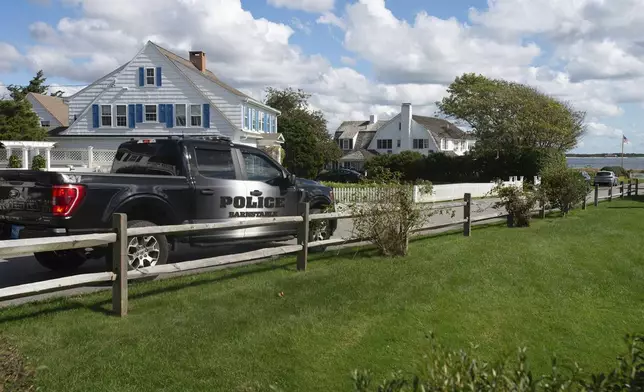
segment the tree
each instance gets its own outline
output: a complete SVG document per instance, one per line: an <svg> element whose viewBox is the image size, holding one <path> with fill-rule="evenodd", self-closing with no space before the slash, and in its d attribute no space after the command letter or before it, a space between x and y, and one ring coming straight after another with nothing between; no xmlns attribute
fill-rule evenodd
<svg viewBox="0 0 644 392"><path fill-rule="evenodd" d="M27 86L21 86L12 84L6 87L10 92L12 99L17 100L24 99L28 93L45 94L48 90L50 86L49 85L45 85L46 79L42 70L39 70L36 75L32 78ZM51 96L60 97L63 95L63 91L59 90L55 92L50 94Z"/></svg>
<svg viewBox="0 0 644 392"><path fill-rule="evenodd" d="M311 178L316 176L324 167L327 163L341 158L341 151L328 133L326 127L327 123L321 111L311 109L308 104L309 95L301 90L296 91L291 88L280 90L268 87L266 104L281 111L279 119L279 128L285 139L284 148L285 152L284 165L289 171L298 176Z"/></svg>
<svg viewBox="0 0 644 392"><path fill-rule="evenodd" d="M17 100L0 100L0 138L3 140L13 140L36 141L46 140L47 135L47 131L40 126L40 122L37 114L33 111L30 103L25 99Z"/></svg>
<svg viewBox="0 0 644 392"><path fill-rule="evenodd" d="M440 112L444 115L465 121L472 127L478 140L475 149L478 152L484 151L491 152L544 149L567 151L575 147L585 130L584 123L585 113L574 109L570 103L560 101L539 91L535 88L518 83L495 79L490 79L484 76L471 73L457 77L447 90L448 96L437 102Z"/></svg>

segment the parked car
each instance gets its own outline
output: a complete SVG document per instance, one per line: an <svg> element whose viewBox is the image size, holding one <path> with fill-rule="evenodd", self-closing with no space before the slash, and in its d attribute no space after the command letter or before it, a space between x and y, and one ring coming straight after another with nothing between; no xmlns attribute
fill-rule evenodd
<svg viewBox="0 0 644 392"><path fill-rule="evenodd" d="M323 181L343 183L357 183L361 181L364 177L364 175L357 171L349 169L344 168L340 168L334 170L326 171L319 174L316 178L317 181Z"/></svg>
<svg viewBox="0 0 644 392"><path fill-rule="evenodd" d="M259 149L232 143L228 138L171 138L132 141L121 144L116 153L110 173L71 173L25 170L0 170L0 225L3 239L14 239L110 232L112 213L127 213L129 227L217 222L245 218L301 215L300 201L308 201L314 214L334 204L332 189L313 181L296 178L268 155ZM169 236L158 234L128 239L128 257L132 268L139 268L166 263L170 249L178 242L199 246L264 242L291 239L297 234L297 223ZM71 250L35 253L37 261L50 270L69 270L79 267L89 258L99 258L108 254L110 248L103 246L85 250ZM336 221L323 221L311 230L311 240L328 239L335 231Z"/></svg>
<svg viewBox="0 0 644 392"><path fill-rule="evenodd" d="M618 176L614 172L610 171L600 171L596 173L594 180L593 185L599 185L614 186L618 185Z"/></svg>

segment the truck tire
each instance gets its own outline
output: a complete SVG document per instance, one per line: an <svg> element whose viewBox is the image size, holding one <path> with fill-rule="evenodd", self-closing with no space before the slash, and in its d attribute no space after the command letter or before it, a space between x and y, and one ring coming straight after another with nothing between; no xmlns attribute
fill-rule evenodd
<svg viewBox="0 0 644 392"><path fill-rule="evenodd" d="M331 226L329 220L320 220L318 221L314 221L310 223L309 232L309 242L313 242L317 241L326 240L331 237ZM326 250L326 246L310 248L308 252L314 253L323 252ZM324 212L321 208L313 208L310 210L310 214L320 214Z"/></svg>
<svg viewBox="0 0 644 392"><path fill-rule="evenodd" d="M40 265L52 271L63 272L72 271L84 264L87 259L84 251L79 249L56 251L34 253L34 256Z"/></svg>
<svg viewBox="0 0 644 392"><path fill-rule="evenodd" d="M169 254L169 244L165 235L159 234L154 235L133 237L128 238L126 249L128 260L130 270L158 265L166 264ZM128 228L134 228L152 226L158 226L151 222L143 220L128 221ZM108 270L112 270L112 257L111 248L108 248L106 255L106 266Z"/></svg>

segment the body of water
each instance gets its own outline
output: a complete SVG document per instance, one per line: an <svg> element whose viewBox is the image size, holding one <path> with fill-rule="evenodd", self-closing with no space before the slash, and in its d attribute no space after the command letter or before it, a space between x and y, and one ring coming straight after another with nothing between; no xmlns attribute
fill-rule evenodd
<svg viewBox="0 0 644 392"><path fill-rule="evenodd" d="M599 169L606 166L621 166L622 161L621 157L568 157L567 160L568 166L574 168L582 168L587 167ZM637 169L644 170L644 157L624 157L624 169Z"/></svg>

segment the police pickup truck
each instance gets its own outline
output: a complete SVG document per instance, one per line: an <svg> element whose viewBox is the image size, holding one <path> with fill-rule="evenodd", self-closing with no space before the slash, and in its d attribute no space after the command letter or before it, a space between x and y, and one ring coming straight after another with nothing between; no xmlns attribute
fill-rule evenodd
<svg viewBox="0 0 644 392"><path fill-rule="evenodd" d="M0 170L0 219L2 239L18 239L106 232L110 230L112 213L127 213L129 227L216 222L239 219L301 215L301 201L309 202L312 214L334 205L332 189L314 181L297 178L261 150L247 146L233 143L228 138L176 138L130 141L119 145L110 173L84 173L25 170ZM291 239L297 234L297 224L292 224L203 232L183 237L155 235L128 238L128 258L133 269L166 263L170 251L179 242L197 246L206 246L279 241ZM52 270L69 270L77 268L89 258L99 258L106 255L109 247L36 253L35 257L41 265ZM316 225L310 230L311 240L329 239L337 224L331 220Z"/></svg>

